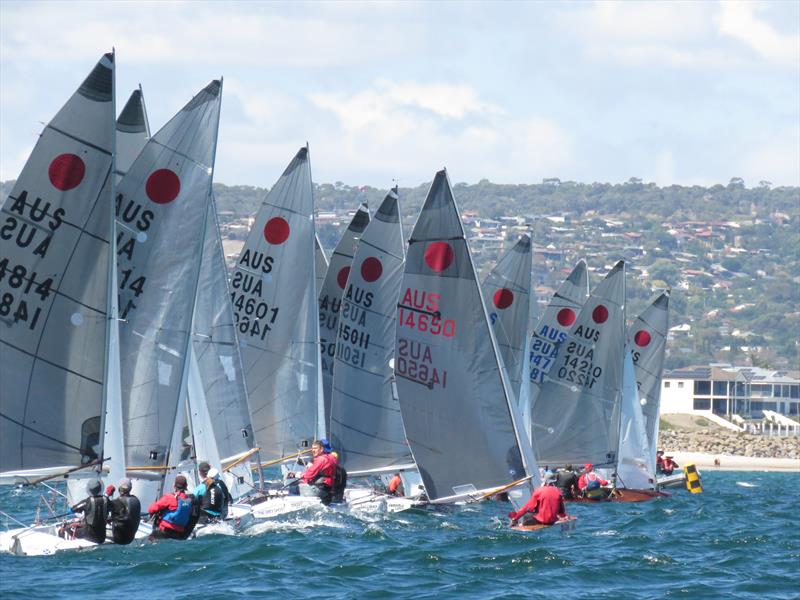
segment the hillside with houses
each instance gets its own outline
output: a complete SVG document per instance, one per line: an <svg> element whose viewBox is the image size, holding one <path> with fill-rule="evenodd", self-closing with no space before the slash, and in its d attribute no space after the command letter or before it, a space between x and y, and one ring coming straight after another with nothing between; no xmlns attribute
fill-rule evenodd
<svg viewBox="0 0 800 600"><path fill-rule="evenodd" d="M645 307L655 289L672 287L670 340L666 368L720 361L776 368L797 368L800 325L800 188L774 187L766 180L749 189L739 177L725 185L661 187L633 178L622 184L564 182L548 178L540 184L524 185L493 184L485 179L474 185L454 183L454 190L478 268L486 274L501 252L524 231L533 236L535 296L540 307L546 304L560 281L579 258L587 258L592 286L618 258L628 261L628 315L630 319ZM338 183L315 185L318 233L329 254L360 201L376 208L387 190ZM260 187L214 184L227 256L230 262L237 256L255 213L267 190ZM399 188L404 226L409 233L429 187L425 184L412 188ZM2 183L3 198L11 191L12 182Z"/></svg>

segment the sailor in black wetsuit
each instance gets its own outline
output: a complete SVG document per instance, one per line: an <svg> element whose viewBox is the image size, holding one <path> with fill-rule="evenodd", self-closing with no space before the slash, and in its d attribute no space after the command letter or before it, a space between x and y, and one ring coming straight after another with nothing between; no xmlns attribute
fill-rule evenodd
<svg viewBox="0 0 800 600"><path fill-rule="evenodd" d="M563 497L566 499L572 499L577 495L578 487L577 488L578 478L571 464L567 464L565 469L557 471L555 486L559 488Z"/></svg>
<svg viewBox="0 0 800 600"><path fill-rule="evenodd" d="M134 539L139 527L141 515L141 507L139 499L135 496L131 494L132 484L130 479L124 478L118 484L119 497L111 502L111 519L113 540L115 544L130 544Z"/></svg>
<svg viewBox="0 0 800 600"><path fill-rule="evenodd" d="M101 494L102 486L100 480L90 480L87 484L87 491L91 495L71 508L72 513L82 513L84 517L75 530L74 534L75 538L82 538L100 544L104 543L106 536L106 523L109 512L109 500Z"/></svg>

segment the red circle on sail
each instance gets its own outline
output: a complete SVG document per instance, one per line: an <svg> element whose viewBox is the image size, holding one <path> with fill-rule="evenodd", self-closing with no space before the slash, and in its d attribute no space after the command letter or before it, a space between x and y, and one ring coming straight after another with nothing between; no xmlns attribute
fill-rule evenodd
<svg viewBox="0 0 800 600"><path fill-rule="evenodd" d="M569 327L575 322L576 318L575 312L569 308L562 308L557 314L557 320L560 325L564 327Z"/></svg>
<svg viewBox="0 0 800 600"><path fill-rule="evenodd" d="M601 324L605 322L608 318L609 314L608 310L604 305L599 305L592 311L592 317L595 323Z"/></svg>
<svg viewBox="0 0 800 600"><path fill-rule="evenodd" d="M337 275L337 282L340 288L344 289L346 285L350 270L349 266L341 268Z"/></svg>
<svg viewBox="0 0 800 600"><path fill-rule="evenodd" d="M75 154L65 153L54 158L50 164L48 171L49 178L52 185L59 190L66 191L74 188L80 184L85 174L85 164L81 158Z"/></svg>
<svg viewBox="0 0 800 600"><path fill-rule="evenodd" d="M640 330L635 334L634 339L635 342L638 346L643 347L647 346L651 340L651 336L648 332L644 330Z"/></svg>
<svg viewBox="0 0 800 600"><path fill-rule="evenodd" d="M382 263L378 258L372 257L368 257L362 262L361 269L361 275L366 282L373 282L380 278L382 274Z"/></svg>
<svg viewBox="0 0 800 600"><path fill-rule="evenodd" d="M431 242L425 250L424 259L429 268L436 272L442 272L451 265L454 259L454 252L452 247L446 242Z"/></svg>
<svg viewBox="0 0 800 600"><path fill-rule="evenodd" d="M513 302L514 298L513 292L506 288L501 288L496 291L493 296L493 302L495 306L499 309L505 309L511 306Z"/></svg>
<svg viewBox="0 0 800 600"><path fill-rule="evenodd" d="M147 180L145 188L146 193L149 199L155 203L160 204L166 204L174 200L179 194L181 185L180 180L176 173L169 169L159 169L150 174Z"/></svg>
<svg viewBox="0 0 800 600"><path fill-rule="evenodd" d="M266 222L264 229L264 237L267 242L273 245L279 245L285 242L288 238L290 234L290 227L287 221L281 217L273 217Z"/></svg>

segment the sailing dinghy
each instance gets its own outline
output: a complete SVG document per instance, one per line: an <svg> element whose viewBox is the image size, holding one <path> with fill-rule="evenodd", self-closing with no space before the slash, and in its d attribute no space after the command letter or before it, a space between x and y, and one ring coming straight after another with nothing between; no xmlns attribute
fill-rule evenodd
<svg viewBox="0 0 800 600"><path fill-rule="evenodd" d="M405 435L392 367L394 359L395 321L405 258L403 233L396 187L390 191L365 229L357 246L341 300L333 373L330 432L332 445L339 454L339 462L347 469L350 485L345 493L350 506L360 510L374 509L377 503L391 513L423 504L412 491L419 478ZM395 497L371 490L352 486L353 478L391 475L396 472L401 473L409 497Z"/></svg>
<svg viewBox="0 0 800 600"><path fill-rule="evenodd" d="M531 237L524 233L515 244L500 257L497 264L483 282L482 293L489 309L489 316L510 383L510 389L516 402L520 397L520 393L530 313L531 266Z"/></svg>
<svg viewBox="0 0 800 600"><path fill-rule="evenodd" d="M330 425L331 403L334 366L337 343L338 324L341 304L354 256L361 236L370 221L370 215L366 205L362 204L357 210L334 250L319 294L319 328L322 378L324 403L324 430L328 432Z"/></svg>
<svg viewBox="0 0 800 600"><path fill-rule="evenodd" d="M525 381L529 384L521 386L520 405L524 427L530 441L533 435L546 434L547 430L534 432L531 419L532 407L541 390L541 386L555 361L560 342L564 341L570 328L575 322L580 311L588 296L588 275L585 261L580 260L568 276L561 284L538 321L528 341L528 346Z"/></svg>
<svg viewBox="0 0 800 600"><path fill-rule="evenodd" d="M215 79L197 94L149 140L117 188L117 249L121 324L120 333L122 389L125 443L128 473L134 482L133 493L139 497L144 509L171 484L178 458L173 448L173 440L187 382L193 308L199 279L219 121L222 83Z"/></svg>
<svg viewBox="0 0 800 600"><path fill-rule="evenodd" d="M321 412L319 324L316 287L314 206L308 147L303 147L298 152L263 201L233 272L231 282L231 296L239 340L255 441L266 466L286 462L308 451L311 442L323 434ZM266 518L320 504L318 498L288 495L283 487L252 495L250 500L255 518Z"/></svg>
<svg viewBox="0 0 800 600"><path fill-rule="evenodd" d="M105 54L82 84L44 129L1 212L3 235L0 239L0 399L0 482L15 484L30 484L65 477L79 481L106 475L113 480L125 475L119 417L119 380L116 338L114 259L109 243L114 236L112 212L115 126L114 81L114 54ZM65 540L57 536L57 525L36 525L0 533L0 550L29 556L97 545L85 540Z"/></svg>
<svg viewBox="0 0 800 600"><path fill-rule="evenodd" d="M645 430L647 442L646 453L648 464L655 473L655 463L658 444L660 392L669 320L669 308L670 290L665 290L657 295L648 307L638 316L629 329L629 343L631 347L640 405L645 422ZM685 475L682 471L673 475L657 477L657 487L684 487Z"/></svg>
<svg viewBox="0 0 800 600"><path fill-rule="evenodd" d="M436 174L409 241L397 315L394 368L405 432L428 497L431 503L451 503L480 499L501 489L521 485L508 494L518 505L525 491L530 492L532 479L538 484L538 469L525 436L519 434L517 408L511 398L463 229L446 171L442 170Z"/></svg>

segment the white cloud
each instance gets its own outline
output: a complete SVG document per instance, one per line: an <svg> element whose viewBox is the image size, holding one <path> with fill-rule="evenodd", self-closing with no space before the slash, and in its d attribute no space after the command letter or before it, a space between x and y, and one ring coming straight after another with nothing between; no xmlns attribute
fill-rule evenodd
<svg viewBox="0 0 800 600"><path fill-rule="evenodd" d="M381 79L367 89L352 93L316 93L310 99L319 107L331 111L338 119L338 132L333 132L316 143L318 153L350 170L356 165L367 172L391 172L416 183L446 164L456 181L475 181L484 177L497 181L513 181L530 180L531 175L539 178L565 169L572 157L572 139L555 123L539 117L511 117L498 107L482 100L474 89L465 85L401 83Z"/></svg>
<svg viewBox="0 0 800 600"><path fill-rule="evenodd" d="M756 14L764 9L764 5L751 2L720 2L720 14L717 18L720 34L734 38L744 43L762 57L771 61L793 65L800 63L800 35L785 35L778 32L766 22L758 18Z"/></svg>
<svg viewBox="0 0 800 600"><path fill-rule="evenodd" d="M762 58L782 62L797 62L800 58L800 43L796 35L781 35L763 21L757 19L755 14L764 5L735 1L713 4L709 2L663 1L638 2L602 1L590 5L580 4L562 10L558 16L560 31L578 41L584 54L592 60L616 63L629 67L654 66L688 69L720 68L733 69L753 63L753 55L736 51L736 46L724 43L726 37L742 41Z"/></svg>
<svg viewBox="0 0 800 600"><path fill-rule="evenodd" d="M766 180L774 182L778 185L800 186L800 136L796 132L777 134L771 139L762 140L742 152L735 167L738 171L731 173L731 177L736 176L742 177L748 186L755 187L760 180Z"/></svg>
<svg viewBox="0 0 800 600"><path fill-rule="evenodd" d="M408 52L408 48L385 42L396 34L390 21L355 19L333 23L320 15L320 11L282 11L278 3L148 2L4 3L0 52L4 60L31 60L66 61L89 60L98 55L98 49L117 48L121 59L128 64L185 64L275 66L300 68L368 64L378 64L388 56ZM405 43L413 41L414 27L404 32Z"/></svg>

